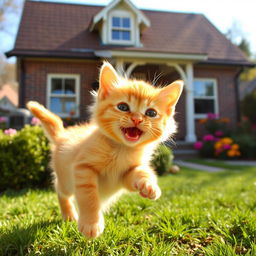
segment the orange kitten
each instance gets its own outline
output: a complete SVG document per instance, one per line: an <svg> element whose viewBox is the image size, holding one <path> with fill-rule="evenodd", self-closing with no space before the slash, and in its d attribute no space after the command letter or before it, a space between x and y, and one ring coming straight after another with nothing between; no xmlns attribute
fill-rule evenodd
<svg viewBox="0 0 256 256"><path fill-rule="evenodd" d="M47 136L52 143L52 166L56 175L55 185L59 200L61 211L64 219L73 220L78 220L78 230L88 237L98 237L104 230L103 210L125 189L139 192L141 196L154 200L160 197L161 191L157 184L157 179L150 165L151 155L158 144L169 137L175 130L176 126L173 118L174 110L183 88L183 81L177 81L163 88L156 88L143 81L129 80L120 77L109 63L104 63L101 69L99 82L100 86L98 93L95 93L95 103L92 109L93 114L89 124L84 124L64 129L62 121L59 117L52 113L36 102L29 101L27 106L35 116L40 119ZM79 218L73 203L73 195L77 203L79 212Z"/></svg>

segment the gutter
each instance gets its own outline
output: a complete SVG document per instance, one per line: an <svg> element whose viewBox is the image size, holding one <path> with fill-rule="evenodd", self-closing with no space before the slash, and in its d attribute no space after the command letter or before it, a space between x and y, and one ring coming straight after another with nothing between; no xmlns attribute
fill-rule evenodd
<svg viewBox="0 0 256 256"><path fill-rule="evenodd" d="M25 65L23 58L21 58L20 61L20 77L19 81L20 79L19 92L19 107L21 108L25 108L25 99L26 83L25 74L26 70Z"/></svg>
<svg viewBox="0 0 256 256"><path fill-rule="evenodd" d="M243 73L245 69L246 68L242 67L241 68L237 73L235 76L234 81L235 89L235 93L236 109L237 116L236 118L237 122L240 122L241 120L241 116L240 101L239 84L240 84L239 82L239 78L242 72Z"/></svg>

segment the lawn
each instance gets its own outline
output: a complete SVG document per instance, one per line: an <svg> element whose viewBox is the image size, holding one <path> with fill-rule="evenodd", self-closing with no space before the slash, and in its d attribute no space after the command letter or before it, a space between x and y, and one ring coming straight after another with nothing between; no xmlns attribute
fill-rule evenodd
<svg viewBox="0 0 256 256"><path fill-rule="evenodd" d="M160 177L159 182L163 193L161 198L157 201L151 201L142 198L135 194L126 195L105 215L106 227L103 235L95 240L88 240L78 233L76 223L62 222L55 193L50 190L45 191L27 190L16 192L9 191L1 195L0 200L0 255L128 255L209 255L213 256L244 255L256 255L256 223L255 219L256 201L256 168L241 168L241 170L229 170L218 173L209 173L183 169L179 174Z"/></svg>

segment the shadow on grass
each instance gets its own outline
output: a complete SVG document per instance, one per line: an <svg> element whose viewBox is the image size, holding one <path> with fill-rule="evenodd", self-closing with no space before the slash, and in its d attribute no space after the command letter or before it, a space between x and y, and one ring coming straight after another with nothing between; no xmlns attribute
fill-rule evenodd
<svg viewBox="0 0 256 256"><path fill-rule="evenodd" d="M47 193L48 192L54 191L54 189L50 188L23 188L25 189L18 190L8 189L4 191L0 192L0 199L3 195L4 196L8 198L14 198L18 197L23 196L31 192L31 191L36 192L34 191L38 191L42 192L43 191Z"/></svg>
<svg viewBox="0 0 256 256"><path fill-rule="evenodd" d="M61 225L62 221L42 221L44 222L35 223L25 228L21 228L17 226L15 227L10 231L6 231L6 232L1 234L0 239L0 255L7 255L5 256L14 255L27 255L32 248L31 248L36 239L37 240L41 238L39 237L45 235L43 234L37 234L42 230L49 229L54 226Z"/></svg>

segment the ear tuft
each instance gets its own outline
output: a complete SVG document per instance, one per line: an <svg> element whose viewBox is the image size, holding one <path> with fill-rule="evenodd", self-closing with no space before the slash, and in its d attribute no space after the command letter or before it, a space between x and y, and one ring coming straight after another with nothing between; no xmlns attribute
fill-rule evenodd
<svg viewBox="0 0 256 256"><path fill-rule="evenodd" d="M102 66L100 71L99 82L99 95L101 99L105 99L109 94L112 88L114 88L119 79L119 77L116 71L111 64L105 61Z"/></svg>
<svg viewBox="0 0 256 256"><path fill-rule="evenodd" d="M159 95L162 100L166 102L167 102L168 113L169 113L173 112L170 110L174 109L179 99L182 92L184 86L184 82L181 80L177 80L175 81L169 85L161 89L160 95Z"/></svg>

